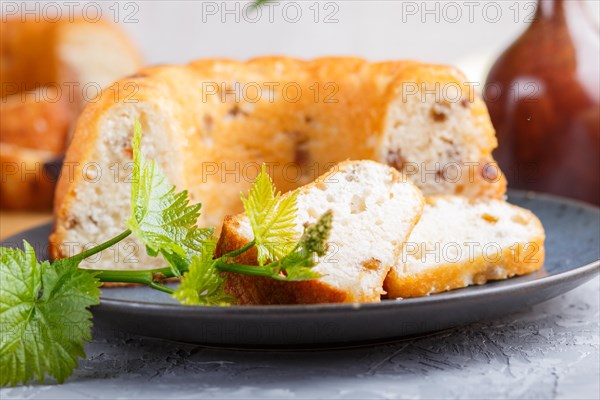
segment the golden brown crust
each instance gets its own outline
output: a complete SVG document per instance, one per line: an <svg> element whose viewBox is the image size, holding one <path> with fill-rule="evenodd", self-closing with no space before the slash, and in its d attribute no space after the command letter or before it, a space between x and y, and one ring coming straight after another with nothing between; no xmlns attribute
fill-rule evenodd
<svg viewBox="0 0 600 400"><path fill-rule="evenodd" d="M52 86L61 85L65 82L76 82L80 80L73 68L65 63L59 50L67 32L71 29L76 29L80 27L92 27L97 31L107 31L129 50L129 56L136 60L138 65L142 64L141 56L122 30L116 25L104 20L89 22L82 18L69 19L67 18L55 21L15 18L3 19L0 23L1 36L0 57L0 80L3 84L1 90L1 98L23 91L31 90L41 86Z"/></svg>
<svg viewBox="0 0 600 400"><path fill-rule="evenodd" d="M265 277L255 277L241 274L227 273L227 278L225 286L226 291L237 298L240 305L307 304L340 303L347 302L347 297L344 292L320 281L314 280L308 281L290 282L278 281Z"/></svg>
<svg viewBox="0 0 600 400"><path fill-rule="evenodd" d="M83 19L51 21L37 21L30 19L15 18L2 20L0 27L2 34L0 40L0 75L2 103L0 107L0 118L2 122L0 130L0 143L13 145L23 149L13 154L8 154L10 146L3 153L3 161L12 163L16 162L23 165L32 162L32 158L20 159L22 153L28 149L48 151L54 153L55 158L59 158L66 149L71 125L84 103L78 71L63 58L62 46L82 32L74 33L70 30L84 28L100 32L106 32L128 49L131 58L141 65L141 58L123 32L116 26L106 21L88 22ZM10 182L1 182L1 189L3 196L2 207L11 208L17 207L25 209L47 209L51 207L55 184L41 181L22 180L18 181L11 177ZM24 197L6 198L11 195L28 196Z"/></svg>
<svg viewBox="0 0 600 400"><path fill-rule="evenodd" d="M60 154L65 151L70 126L76 112L72 104L67 101L67 97L57 94L56 88L46 87L37 89L37 94L33 93L27 95L23 94L16 94L3 99L0 109L0 117L2 121L2 127L0 131L0 142L32 149L44 150Z"/></svg>
<svg viewBox="0 0 600 400"><path fill-rule="evenodd" d="M543 267L545 252L543 244L543 238L538 238L533 242L538 249L534 257L526 260L516 258L511 249L505 249L502 253L501 259L497 262L491 263L480 256L471 262L442 264L419 273L409 274L401 274L395 269L391 270L384 283L384 288L388 293L386 298L402 298L419 297L466 287L472 284L484 284L489 281L506 279L515 276L528 274L537 271ZM519 253L528 253L528 249L519 244Z"/></svg>
<svg viewBox="0 0 600 400"><path fill-rule="evenodd" d="M43 21L36 22L32 20L26 21L17 18L15 19L2 20L0 27L2 33L0 53L0 80L3 84L1 90L1 96L4 97L15 94L21 91L31 90L37 87L50 84L57 84L61 68L54 44L56 40L57 30L62 24Z"/></svg>
<svg viewBox="0 0 600 400"><path fill-rule="evenodd" d="M305 304L328 303L338 303L347 301L346 293L325 283L315 280L310 281L288 282L277 281L269 278L230 273L225 273L227 277L225 285L225 290L238 299L238 304L244 305L275 304ZM237 229L239 216L226 216L221 233L214 256L219 257L227 253L240 248L249 242L240 235ZM249 265L257 265L257 250L253 248L234 259L237 262Z"/></svg>
<svg viewBox="0 0 600 400"><path fill-rule="evenodd" d="M517 243L515 247L503 248L500 256L491 260L481 255L472 260L467 260L454 263L441 263L433 268L411 273L403 273L400 266L391 269L384 283L384 288L387 292L387 298L400 298L419 297L466 287L473 284L484 284L489 281L506 279L515 276L525 275L537 271L543 267L545 258L545 235L543 227L540 221L531 211L519 208L518 213L529 215L523 218L533 225L532 231L540 234L525 243ZM425 198L428 204L435 204L437 199L452 198L452 196L439 195ZM472 199L471 202L485 202L485 199ZM509 206L518 208L513 205Z"/></svg>
<svg viewBox="0 0 600 400"><path fill-rule="evenodd" d="M24 148L0 142L0 169L2 173L2 182L0 186L0 208L14 210L51 211L55 185L58 174L58 165L54 165L52 169L48 168L48 163L55 161L61 154Z"/></svg>

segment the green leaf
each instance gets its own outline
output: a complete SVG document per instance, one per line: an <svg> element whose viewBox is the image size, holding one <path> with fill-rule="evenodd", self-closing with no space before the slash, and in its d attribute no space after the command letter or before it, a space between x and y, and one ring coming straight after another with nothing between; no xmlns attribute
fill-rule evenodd
<svg viewBox="0 0 600 400"><path fill-rule="evenodd" d="M146 161L140 149L141 143L142 131L140 123L136 120L134 126L134 134L132 142L134 169L132 184L131 215L127 225L134 235L146 246L148 254L152 256L162 255L172 267L175 275L180 277L180 272L185 270L192 256L202 253L202 243L212 236L214 228L197 228L196 223L200 213L201 204L190 205L187 191L176 192L174 186L169 183L167 178L154 161Z"/></svg>
<svg viewBox="0 0 600 400"><path fill-rule="evenodd" d="M224 285L225 277L220 273L216 267L217 260L205 259L196 256L192 258L192 263L189 267L188 271L184 273L181 283L173 295L181 303L187 305L229 305L236 299L224 291Z"/></svg>
<svg viewBox="0 0 600 400"><path fill-rule="evenodd" d="M327 241L329 237L333 219L333 215L331 211L326 211L319 219L316 223L306 226L303 234L295 249L280 260L274 267L275 270L283 271L285 275L278 274L275 279L292 281L316 279L323 276L311 269L316 265L318 258L324 256L328 249Z"/></svg>
<svg viewBox="0 0 600 400"><path fill-rule="evenodd" d="M24 250L0 248L0 364L0 386L13 385L35 379L41 382L46 374L53 376L60 383L70 376L78 364L78 357L85 357L84 341L91 341L91 314L87 308L99 303L99 283L92 272L78 269L76 261L62 260L51 265L48 261L39 264L32 246L25 242Z"/></svg>
<svg viewBox="0 0 600 400"><path fill-rule="evenodd" d="M281 192L275 193L275 188L270 177L266 172L264 163L261 172L254 181L247 198L241 197L247 215L251 225L258 254L257 258L260 266L264 265L269 260L274 261L279 259L292 250L297 237L295 219L297 211L296 203L299 191L294 191L281 200Z"/></svg>

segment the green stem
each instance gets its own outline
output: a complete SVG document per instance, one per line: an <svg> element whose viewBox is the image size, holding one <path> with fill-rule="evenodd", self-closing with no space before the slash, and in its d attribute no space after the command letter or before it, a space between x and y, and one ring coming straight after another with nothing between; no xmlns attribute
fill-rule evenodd
<svg viewBox="0 0 600 400"><path fill-rule="evenodd" d="M161 269L132 271L118 270L88 270L96 273L96 277L102 282L127 283L142 284L154 289L165 292L170 294L174 293L174 289L159 283L168 278L177 277L172 268L166 267ZM273 274L272 268L268 266L254 266L235 263L227 263L222 260L234 258L247 251L255 245L255 240L252 241L240 248L224 255L220 258L216 260L216 266L218 270L226 272L231 272L250 275L271 277ZM131 230L127 230L102 244L71 257L72 260L79 262L104 250L123 240L131 234Z"/></svg>
<svg viewBox="0 0 600 400"><path fill-rule="evenodd" d="M147 284L155 280L159 276L163 279L169 278L174 276L170 267L160 269L131 271L123 270L89 270L93 272L97 272L97 278L103 282L112 282L135 283Z"/></svg>
<svg viewBox="0 0 600 400"><path fill-rule="evenodd" d="M226 254L221 257L222 259L233 258L245 252L255 245L255 240L253 240L244 246L238 249L233 251Z"/></svg>
<svg viewBox="0 0 600 400"><path fill-rule="evenodd" d="M129 229L109 240L103 243L88 250L82 252L69 258L74 261L79 262L104 250L110 247L128 237L132 233Z"/></svg>
<svg viewBox="0 0 600 400"><path fill-rule="evenodd" d="M170 287L161 284L159 283L153 282L148 285L149 287L159 291L161 291L168 294L174 294L175 292L175 290Z"/></svg>
<svg viewBox="0 0 600 400"><path fill-rule="evenodd" d="M266 266L256 266L234 263L227 263L217 260L216 267L219 271L226 272L230 272L249 275L261 276L272 277L273 273L270 267Z"/></svg>
<svg viewBox="0 0 600 400"><path fill-rule="evenodd" d="M167 267L165 268L151 270L131 271L115 270L117 271L107 270L89 270L97 273L96 277L101 281L105 283L107 282L128 283L142 284L161 291L172 294L175 290L159 283L168 278L174 277L172 269Z"/></svg>
<svg viewBox="0 0 600 400"><path fill-rule="evenodd" d="M257 243L253 240L241 248L240 248L224 255L220 258L216 260L216 267L219 271L226 272L230 272L248 275L270 277L274 279L279 279L278 273L274 272L274 268L280 266L280 261L276 261L263 266L248 265L237 263L230 263L223 260L225 260L233 258L247 251Z"/></svg>

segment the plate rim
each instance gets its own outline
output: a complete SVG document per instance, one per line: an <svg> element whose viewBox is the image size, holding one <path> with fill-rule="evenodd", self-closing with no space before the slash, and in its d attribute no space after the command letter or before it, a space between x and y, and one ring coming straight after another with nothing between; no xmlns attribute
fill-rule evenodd
<svg viewBox="0 0 600 400"><path fill-rule="evenodd" d="M429 306L444 303L463 301L483 296L488 297L503 295L530 289L541 289L562 280L591 279L593 274L600 272L600 258L593 261L556 274L505 286L497 287L481 285L478 291L462 291L458 290L440 293L421 297L384 300L378 303L291 304L287 305L219 306L194 306L146 301L115 299L103 299L100 294L100 304L93 307L107 311L113 310L118 311L129 310L149 312L160 311L176 312L180 316L204 316L208 314L215 316L219 315L252 317L258 315L283 313L294 315L300 315L308 313L341 312L345 311L368 312L386 311L390 308L403 308L418 305L425 305ZM530 200L541 199L585 209L600 216L600 207L578 200L550 194L523 190L509 189L508 198L512 195ZM2 240L1 243L14 242L16 237L21 237L31 231L49 226L54 223L49 221L14 234Z"/></svg>
<svg viewBox="0 0 600 400"><path fill-rule="evenodd" d="M127 308L143 309L149 311L157 310L166 311L176 311L180 313L196 315L201 312L214 314L217 310L229 315L250 314L248 310L258 314L271 313L275 311L282 311L286 313L301 314L309 312L337 311L359 311L372 312L376 310L386 310L390 308L409 307L415 305L433 305L458 301L467 301L473 297L504 295L534 288L538 289L552 285L556 281L590 277L595 273L600 272L600 259L590 263L579 266L567 271L533 280L522 282L517 282L509 286L485 288L484 284L479 291L468 291L461 292L457 290L419 297L399 299L385 299L378 303L336 303L312 304L262 305L241 306L237 305L224 307L220 306L194 306L178 304L151 302L136 301L117 299L102 299L99 307L116 309Z"/></svg>

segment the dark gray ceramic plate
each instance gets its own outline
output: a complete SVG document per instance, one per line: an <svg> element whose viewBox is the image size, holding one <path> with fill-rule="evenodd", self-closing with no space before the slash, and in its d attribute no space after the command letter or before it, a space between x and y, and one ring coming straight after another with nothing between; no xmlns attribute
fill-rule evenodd
<svg viewBox="0 0 600 400"><path fill-rule="evenodd" d="M441 330L514 312L557 296L586 282L598 273L600 264L600 208L552 196L512 192L508 201L532 210L541 220L547 233L545 269L531 275L421 298L402 300L387 300L377 304L226 307L191 307L178 305L165 294L142 287L103 289L101 305L93 309L96 323L142 335L202 344L235 347L288 348L297 347L346 346L355 344L394 339ZM25 238L39 249L46 249L50 225L45 225L16 235L2 244L15 246Z"/></svg>

